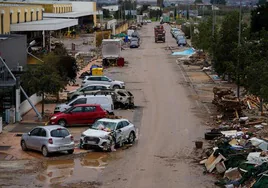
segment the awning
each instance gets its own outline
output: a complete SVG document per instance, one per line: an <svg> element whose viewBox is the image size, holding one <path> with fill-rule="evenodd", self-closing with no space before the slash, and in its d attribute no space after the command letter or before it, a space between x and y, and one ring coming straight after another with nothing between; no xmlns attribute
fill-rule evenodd
<svg viewBox="0 0 268 188"><path fill-rule="evenodd" d="M10 29L10 30L14 32L19 31L51 31L58 30L66 28L73 26L78 25L78 20L76 19L56 19L44 18L43 20L37 21L28 22L15 24L11 24Z"/></svg>
<svg viewBox="0 0 268 188"><path fill-rule="evenodd" d="M77 18L85 16L94 15L98 14L98 12L90 12L86 11L88 12L75 12L59 13L45 13L43 14L44 18Z"/></svg>

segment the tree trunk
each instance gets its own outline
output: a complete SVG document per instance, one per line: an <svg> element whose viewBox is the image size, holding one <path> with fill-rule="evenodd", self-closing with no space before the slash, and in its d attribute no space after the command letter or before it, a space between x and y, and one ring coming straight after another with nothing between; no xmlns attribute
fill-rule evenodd
<svg viewBox="0 0 268 188"><path fill-rule="evenodd" d="M263 112L263 100L261 96L260 98L260 109L261 115Z"/></svg>
<svg viewBox="0 0 268 188"><path fill-rule="evenodd" d="M43 117L44 115L44 93L42 93L42 113L41 111Z"/></svg>

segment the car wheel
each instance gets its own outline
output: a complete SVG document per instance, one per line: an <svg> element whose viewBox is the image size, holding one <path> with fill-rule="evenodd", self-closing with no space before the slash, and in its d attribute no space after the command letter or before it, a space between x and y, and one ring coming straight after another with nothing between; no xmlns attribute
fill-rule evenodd
<svg viewBox="0 0 268 188"><path fill-rule="evenodd" d="M42 153L44 157L48 157L49 155L49 154L48 150L46 146L43 146L42 149Z"/></svg>
<svg viewBox="0 0 268 188"><path fill-rule="evenodd" d="M21 142L21 147L23 151L27 151L28 149L24 140L22 141Z"/></svg>
<svg viewBox="0 0 268 188"><path fill-rule="evenodd" d="M120 86L119 85L115 85L114 84L113 89L120 89Z"/></svg>
<svg viewBox="0 0 268 188"><path fill-rule="evenodd" d="M134 142L136 137L134 132L132 131L129 135L128 139L128 143L131 144Z"/></svg>
<svg viewBox="0 0 268 188"><path fill-rule="evenodd" d="M65 120L64 119L60 119L58 122L59 125L65 127L67 125Z"/></svg>
<svg viewBox="0 0 268 188"><path fill-rule="evenodd" d="M74 153L74 149L69 150L68 151L67 150L68 154L73 154Z"/></svg>

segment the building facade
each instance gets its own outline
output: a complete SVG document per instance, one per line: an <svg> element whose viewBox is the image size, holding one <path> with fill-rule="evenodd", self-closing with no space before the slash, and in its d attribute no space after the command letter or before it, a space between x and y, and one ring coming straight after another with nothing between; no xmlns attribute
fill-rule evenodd
<svg viewBox="0 0 268 188"><path fill-rule="evenodd" d="M44 8L40 5L26 5L14 4L10 4L0 3L0 15L1 13L0 20L0 34L10 34L10 29L12 24L15 24L28 22L42 20L43 18L43 14Z"/></svg>

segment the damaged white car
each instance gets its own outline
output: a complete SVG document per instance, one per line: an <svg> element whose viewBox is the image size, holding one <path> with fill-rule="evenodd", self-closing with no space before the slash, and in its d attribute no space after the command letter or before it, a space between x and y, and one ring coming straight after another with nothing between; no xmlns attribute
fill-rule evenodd
<svg viewBox="0 0 268 188"><path fill-rule="evenodd" d="M92 125L92 127L82 133L80 140L80 148L99 148L103 150L104 151L112 151L112 148L115 146L121 147L124 143L132 143L135 141L136 137L136 130L135 126L126 119L111 119L105 118L97 121Z"/></svg>

